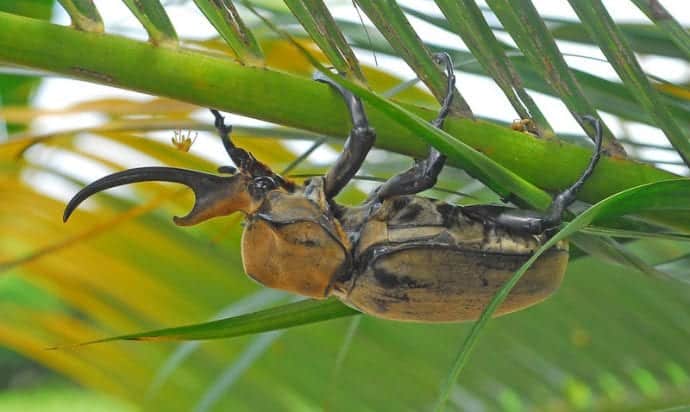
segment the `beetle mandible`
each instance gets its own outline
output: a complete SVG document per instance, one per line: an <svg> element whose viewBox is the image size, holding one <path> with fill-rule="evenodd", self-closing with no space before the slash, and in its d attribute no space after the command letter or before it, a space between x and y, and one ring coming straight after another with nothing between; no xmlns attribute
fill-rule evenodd
<svg viewBox="0 0 690 412"><path fill-rule="evenodd" d="M219 168L219 175L168 167L142 167L115 173L94 182L80 190L67 205L64 215L65 222L80 203L97 192L120 185L146 181L163 181L180 183L192 188L196 201L188 216L173 218L178 226L194 225L213 217L240 212L247 217L242 239L242 256L245 272L263 285L318 299L334 296L362 312L385 319L425 322L453 322L477 319L497 290L549 237L560 224L564 210L575 200L575 195L593 171L600 157L602 132L598 120L585 116L596 128L596 148L586 169L573 185L556 195L546 213L491 205L459 206L415 195L434 186L446 157L432 146L427 158L416 161L412 168L389 179L375 190L364 204L354 207L341 206L333 199L355 175L375 140L375 133L369 124L360 98L318 72L314 79L328 84L344 99L353 125L344 148L332 168L322 177L313 178L300 185L281 177L246 151L235 146L230 138L231 129L217 110L211 110L224 147L237 168L226 166ZM567 241L561 241L539 258L518 283L496 313L510 313L540 302L554 292L561 283L568 261ZM439 114L431 123L441 129L450 109L455 83L451 59L446 53L438 53L433 58L445 65L448 89Z"/></svg>

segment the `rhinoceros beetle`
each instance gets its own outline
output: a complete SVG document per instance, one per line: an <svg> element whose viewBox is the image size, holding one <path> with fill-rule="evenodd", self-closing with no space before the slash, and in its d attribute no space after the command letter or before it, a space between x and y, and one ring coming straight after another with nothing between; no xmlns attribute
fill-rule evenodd
<svg viewBox="0 0 690 412"><path fill-rule="evenodd" d="M596 148L587 169L574 184L556 196L547 212L543 213L493 205L459 206L415 195L434 185L445 161L445 156L432 147L427 158L416 161L412 168L389 179L374 191L363 205L352 207L340 205L333 199L355 175L375 140L375 133L369 124L360 99L322 74L314 79L328 84L342 97L349 111L353 126L342 152L333 166L323 177L313 178L300 185L280 176L230 140L231 128L218 111L211 109L217 129L227 152L237 168L221 167L218 175L168 167L142 167L119 172L95 181L78 192L65 208L65 221L81 202L97 192L120 185L146 181L164 181L184 184L192 189L197 199L189 215L173 218L177 225L193 225L213 217L240 212L247 217L242 239L242 258L246 273L263 285L318 299L334 296L364 313L387 319L424 322L453 322L477 319L486 305L501 286L549 237L560 224L564 209L575 200L575 195L593 171L601 153L601 127L595 119L585 116L596 128ZM539 258L525 274L498 310L498 314L513 312L540 302L554 292L562 281L568 260L568 242L561 241ZM448 91L433 125L440 128L448 114L455 86L452 64L447 53L433 56L446 67Z"/></svg>

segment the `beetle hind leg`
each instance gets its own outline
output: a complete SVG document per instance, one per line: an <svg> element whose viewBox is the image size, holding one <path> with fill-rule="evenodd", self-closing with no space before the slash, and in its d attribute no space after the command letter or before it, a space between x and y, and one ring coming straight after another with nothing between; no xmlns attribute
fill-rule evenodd
<svg viewBox="0 0 690 412"><path fill-rule="evenodd" d="M394 196L414 194L433 187L436 183L438 176L443 168L446 158L447 157L432 146L427 158L417 161L413 167L404 172L392 177L377 189L375 195L378 202ZM440 110L436 118L430 122L435 128L442 128L444 122L450 111L455 89L455 78L452 61L450 57L447 53L438 53L433 56L436 62L444 65L447 77L447 91Z"/></svg>
<svg viewBox="0 0 690 412"><path fill-rule="evenodd" d="M566 208L572 204L576 199L576 195L593 172L600 158L602 149L602 129L600 121L594 117L587 115L582 118L595 126L595 149L588 165L580 177L569 187L556 195L546 212L542 214L535 212L517 209L503 212L496 218L495 223L510 230L534 234L549 233L558 227L562 222L562 216Z"/></svg>

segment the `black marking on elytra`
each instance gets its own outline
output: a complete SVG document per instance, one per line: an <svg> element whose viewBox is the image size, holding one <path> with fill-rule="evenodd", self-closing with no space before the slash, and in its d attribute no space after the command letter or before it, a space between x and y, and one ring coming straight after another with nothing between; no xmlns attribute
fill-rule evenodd
<svg viewBox="0 0 690 412"><path fill-rule="evenodd" d="M405 196L394 198L392 208L394 212L397 212L401 210L407 206L410 202L411 201L411 197Z"/></svg>
<svg viewBox="0 0 690 412"><path fill-rule="evenodd" d="M457 218L458 208L448 203L444 202L437 202L436 207L437 213L441 216L444 227L450 228L457 222Z"/></svg>
<svg viewBox="0 0 690 412"><path fill-rule="evenodd" d="M422 288L428 285L421 283L410 277L405 275L401 276L387 271L379 267L374 267L374 277L381 286L385 289L396 289L405 288L409 289Z"/></svg>
<svg viewBox="0 0 690 412"><path fill-rule="evenodd" d="M504 271L515 271L527 261L531 256L526 254L522 255L496 254L491 254L494 256L482 259L478 261L480 265L488 269Z"/></svg>
<svg viewBox="0 0 690 412"><path fill-rule="evenodd" d="M377 297L371 297L371 302L372 302L377 313L384 313L388 311L390 302L385 299L384 299Z"/></svg>
<svg viewBox="0 0 690 412"><path fill-rule="evenodd" d="M420 213L424 210L423 206L417 203L410 203L397 217L396 215L396 220L402 223L406 223L411 222L416 220Z"/></svg>

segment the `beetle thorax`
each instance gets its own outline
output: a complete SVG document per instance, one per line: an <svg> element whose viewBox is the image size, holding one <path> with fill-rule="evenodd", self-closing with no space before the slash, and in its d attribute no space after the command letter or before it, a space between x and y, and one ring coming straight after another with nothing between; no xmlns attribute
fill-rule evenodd
<svg viewBox="0 0 690 412"><path fill-rule="evenodd" d="M350 262L349 243L338 221L333 217L328 203L323 195L322 179L311 179L308 184L289 193L283 190L276 190L269 192L256 212L248 216L247 223L243 234L242 247L243 262L246 273L254 279L267 286L315 298L325 298L329 293L333 280L342 273L349 270Z"/></svg>

